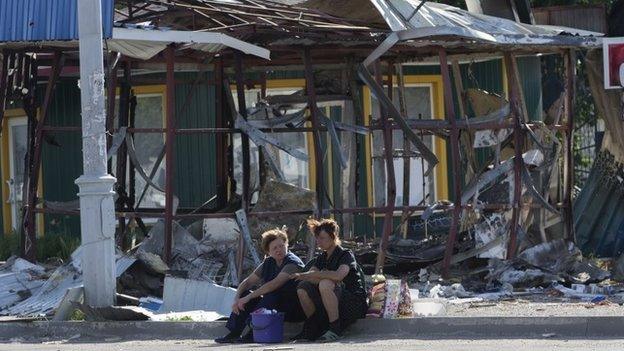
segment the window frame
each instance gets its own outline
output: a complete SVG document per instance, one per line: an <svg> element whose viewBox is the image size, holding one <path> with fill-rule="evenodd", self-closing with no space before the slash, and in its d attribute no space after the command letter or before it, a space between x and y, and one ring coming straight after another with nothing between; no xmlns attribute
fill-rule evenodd
<svg viewBox="0 0 624 351"><path fill-rule="evenodd" d="M404 84L406 87L415 86L430 86L431 95L432 119L444 120L445 116L442 77L441 75L406 75L404 77ZM433 151L438 158L439 163L434 170L434 183L435 195L431 202L435 201L448 199L449 193L448 173L447 150L447 146L445 140L437 136L433 136ZM369 133L365 140L367 187L368 207L374 207L375 201L372 151L373 139L373 133ZM372 116L372 95L368 86L363 86L364 116L365 126L370 127ZM395 83L398 81L397 76L393 76L394 88L399 86ZM384 216L384 213L375 213L374 216L379 217ZM395 211L394 216L400 215L402 211Z"/></svg>
<svg viewBox="0 0 624 351"><path fill-rule="evenodd" d="M316 187L316 156L314 152L313 141L313 132L301 132L305 134L306 140L306 151L309 157L307 170L308 172L308 188L314 190ZM296 78L294 79L267 79L265 88L268 96L271 89L294 89L298 90L305 89L306 84L305 79L300 79ZM237 95L236 84L230 84L230 89L235 100ZM263 88L261 84L255 84L253 89L261 89ZM232 186L231 181L228 177L228 194ZM305 127L311 127L310 122L306 122ZM250 91L245 86L245 92Z"/></svg>

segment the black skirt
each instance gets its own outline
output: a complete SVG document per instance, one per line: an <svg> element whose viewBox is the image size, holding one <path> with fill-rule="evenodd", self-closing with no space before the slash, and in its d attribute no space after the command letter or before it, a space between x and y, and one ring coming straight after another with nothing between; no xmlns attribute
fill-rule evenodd
<svg viewBox="0 0 624 351"><path fill-rule="evenodd" d="M342 329L353 323L357 320L365 317L368 306L367 307L366 297L359 296L345 289L343 284L341 283L336 285L334 292L338 298L339 304L339 318ZM304 289L313 302L317 311L327 319L325 310L319 290L318 285L305 281L298 284L298 289Z"/></svg>

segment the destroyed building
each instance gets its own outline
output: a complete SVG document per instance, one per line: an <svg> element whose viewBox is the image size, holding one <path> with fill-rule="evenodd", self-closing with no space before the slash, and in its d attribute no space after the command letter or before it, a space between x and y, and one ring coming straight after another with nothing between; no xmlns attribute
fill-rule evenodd
<svg viewBox="0 0 624 351"><path fill-rule="evenodd" d="M367 272L415 272L435 264L440 274L448 275L453 265L474 258L507 260L507 267L528 248L575 238L574 186L574 104L577 53L601 48L601 33L498 17L436 3L404 0L352 0L337 9L331 1L311 0L305 2L181 0L124 1L102 0L107 97L106 123L109 173L115 176L116 244L143 266L137 273L160 278L166 271L183 271L184 277L232 286L261 258L254 241L264 229L286 225L295 250L310 258L315 245L301 223L307 218L333 216L340 223L344 237L356 247ZM65 230L80 236L80 211L75 180L82 174L78 40L73 19L48 9L29 28L1 27L0 113L3 128L1 161L4 233L17 232L22 238L22 257L33 261L38 236ZM138 295L162 293L162 281L145 276L143 286L134 286L122 273L134 274L132 264L119 269L120 282ZM17 1L7 1L0 12L18 18L22 13ZM558 89L544 89L546 77L555 79ZM47 31L52 20L68 32ZM137 247L132 247L134 237L145 240ZM489 273L506 271L494 265ZM575 262L583 261L570 247ZM557 67L546 73L541 66Z"/></svg>

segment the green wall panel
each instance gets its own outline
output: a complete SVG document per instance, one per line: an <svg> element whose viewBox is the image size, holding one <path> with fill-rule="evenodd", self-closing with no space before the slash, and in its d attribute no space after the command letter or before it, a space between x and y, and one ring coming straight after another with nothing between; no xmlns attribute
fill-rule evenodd
<svg viewBox="0 0 624 351"><path fill-rule="evenodd" d="M175 194L180 198L180 208L195 208L203 204L216 194L216 141L215 134L178 134L176 138L175 150L176 158L175 181ZM191 83L177 85L175 94L176 106L176 120L179 128L210 128L216 126L216 112L215 85L198 84L195 88ZM181 73L176 75L177 79L192 80L198 75L194 73ZM212 80L212 73L205 73L206 79ZM215 201L207 207L214 207ZM188 94L192 92L192 96L187 99Z"/></svg>
<svg viewBox="0 0 624 351"><path fill-rule="evenodd" d="M82 173L82 147L81 134L77 132L58 132L50 134L60 146L56 146L43 142L42 155L43 195L45 200L65 202L77 199L78 187L74 182ZM76 80L63 80L56 87L53 100L51 104L46 124L53 126L81 126L80 101L80 93ZM74 215L54 215L48 214L44 216L46 234L63 233L80 236L80 224L79 217Z"/></svg>

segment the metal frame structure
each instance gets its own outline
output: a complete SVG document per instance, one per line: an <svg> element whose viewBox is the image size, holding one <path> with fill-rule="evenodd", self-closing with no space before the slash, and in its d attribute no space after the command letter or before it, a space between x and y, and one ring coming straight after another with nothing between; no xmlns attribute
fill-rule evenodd
<svg viewBox="0 0 624 351"><path fill-rule="evenodd" d="M242 0L239 5L207 0L201 0L202 7L190 0L164 1L149 0L145 1L127 1L126 9L115 9L117 22L126 25L150 20L182 30L224 31L243 40L265 37L279 44L273 45L271 62L262 62L227 48L218 55L194 52L183 46L169 45L162 54L148 61L166 66L166 122L164 128L134 128L131 105L130 86L140 80L131 78L131 68L139 61L114 53L108 57L108 93L114 93L117 85L121 86L120 110L127 114L116 129L113 125L114 101L108 103L107 125L110 135L120 128L126 128L128 133L164 133L166 137L166 166L165 175L166 205L164 211L138 210L134 203L134 182L130 182L128 192L124 184L117 188L120 196L115 210L123 236L126 220L146 218L163 218L165 223L165 261L171 260L172 224L174 220L210 218L235 218L235 213L217 213L204 210L174 213L174 181L175 137L184 134L217 134L217 202L221 208L229 201L225 183L230 173L232 160L225 156L228 136L234 133L242 133L243 149L243 183L242 206L248 216L269 217L278 214L308 214L321 217L331 213L385 213L385 222L377 259L377 270L383 266L389 237L394 230L392 220L397 210L404 214L427 210L429 206L395 206L396 189L393 164L392 130L406 128L421 136L427 133L446 136L450 147L450 160L453 177L453 204L438 207L452 212L452 222L443 262L444 273L448 273L454 253L461 212L474 209L472 204L462 204L460 134L467 131L512 128L515 151L514 172L514 194L512 203L492 203L482 206L487 209L513 209L513 215L508 254L512 258L516 250L519 213L523 207L542 208L536 204L523 204L521 197L522 144L527 130L533 126L525 117L515 54L526 52L521 45L492 51L492 45L484 46L483 53L490 54L503 53L509 86L512 121L492 121L472 123L464 119L458 119L453 100L453 87L448 62L464 55L461 47L444 48L444 41L418 47L397 45L382 57L389 70L384 83L381 61L375 61L375 81L379 87L386 86L391 100L393 81L393 66L397 63L436 55L440 63L443 83L446 119L441 121L403 120L403 111L392 112L382 105L381 122L368 127L369 131L382 129L385 148L388 199L385 207L353 207L329 209L324 207L325 183L320 134L329 130L319 122L316 105L324 99L357 99L353 96L331 97L317 95L314 83L314 65L344 64L345 53L355 60L362 59L381 42L371 32L382 34L386 31L343 20L314 11L255 0ZM228 87L227 72L232 72L235 79L240 116L245 117L245 67L302 65L305 71L306 93L302 100L308 104L311 126L264 130L275 133L312 132L316 166L316 190L317 207L314 211L301 210L250 212L249 166L249 138L226 115L225 91ZM53 50L23 48L18 50L4 49L2 70L0 74L0 118L3 114L5 97L12 95L8 88L16 86L14 74L7 78L7 73L27 52L53 53L52 60L46 54L29 64L52 66L39 118L29 119L34 138L29 145L28 181L28 200L25 205L24 238L33 244L23 246L23 257L34 259L35 228L34 217L36 213L79 214L79 210L61 210L37 207L37 171L41 166L41 148L46 134L61 131L79 131L80 127L54 127L45 125L45 118L65 60L71 62L71 55L57 48ZM215 82L207 82L216 86L217 115L215 128L178 128L176 122L175 99L175 64L179 62L198 63L210 58L214 64ZM572 238L573 139L574 101L574 47L548 50L566 56L566 122L548 126L551 130L561 133L565 141L565 168L564 201L555 206L563 209L566 238ZM238 249L237 266L241 271L245 245L241 236ZM318 40L324 44L317 47L305 46L302 38ZM119 161L116 173L126 174L127 164ZM117 151L118 159L126 160L126 149L122 146ZM339 40L357 43L352 46L341 46ZM122 65L124 73L123 78L117 77ZM193 84L200 84L199 74ZM471 47L471 54L479 50ZM187 99L194 93L192 88Z"/></svg>

